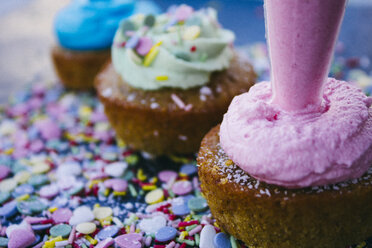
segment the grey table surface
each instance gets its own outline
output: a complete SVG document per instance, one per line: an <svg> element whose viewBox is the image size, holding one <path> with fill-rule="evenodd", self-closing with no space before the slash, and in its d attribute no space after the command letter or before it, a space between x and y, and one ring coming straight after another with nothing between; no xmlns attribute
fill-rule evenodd
<svg viewBox="0 0 372 248"><path fill-rule="evenodd" d="M53 34L53 17L58 10L69 2L68 0L0 0L0 103L4 103L9 95L21 89L30 83L39 80L52 83L56 81L50 60L49 51L51 45L55 42ZM236 45L265 41L265 36L263 12L263 5L261 0L224 0L214 1L192 0L187 1L171 0L155 0L163 10L172 4L177 4L185 2L197 8L211 5L219 10L219 19L224 26L236 32ZM350 0L346 13L340 35L340 39L346 46L345 56L364 56L372 58L372 0Z"/></svg>

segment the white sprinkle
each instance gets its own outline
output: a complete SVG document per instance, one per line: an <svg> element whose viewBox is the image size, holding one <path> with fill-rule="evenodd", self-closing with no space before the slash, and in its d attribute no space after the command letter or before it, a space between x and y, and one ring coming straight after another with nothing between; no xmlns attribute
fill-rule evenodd
<svg viewBox="0 0 372 248"><path fill-rule="evenodd" d="M187 136L183 135L179 135L178 138L183 141L186 141L188 139Z"/></svg>
<svg viewBox="0 0 372 248"><path fill-rule="evenodd" d="M171 97L174 102L179 108L184 109L186 106L184 102L175 94L172 94Z"/></svg>
<svg viewBox="0 0 372 248"><path fill-rule="evenodd" d="M131 102L132 101L136 98L136 95L135 94L131 94L127 97L127 101Z"/></svg>
<svg viewBox="0 0 372 248"><path fill-rule="evenodd" d="M111 88L107 88L102 92L102 96L107 97L111 96L112 92L112 89Z"/></svg>
<svg viewBox="0 0 372 248"><path fill-rule="evenodd" d="M201 86L200 93L203 95L211 95L212 93L211 89L209 87L205 86L203 86L202 88Z"/></svg>
<svg viewBox="0 0 372 248"><path fill-rule="evenodd" d="M159 107L159 104L155 102L151 103L150 107L151 109L155 109Z"/></svg>

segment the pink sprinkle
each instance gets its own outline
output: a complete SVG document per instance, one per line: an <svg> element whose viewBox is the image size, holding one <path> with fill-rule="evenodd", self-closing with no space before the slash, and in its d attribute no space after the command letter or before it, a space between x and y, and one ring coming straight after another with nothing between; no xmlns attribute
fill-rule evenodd
<svg viewBox="0 0 372 248"><path fill-rule="evenodd" d="M148 248L150 246L152 241L152 237L151 236L147 236L145 240L145 244Z"/></svg>
<svg viewBox="0 0 372 248"><path fill-rule="evenodd" d="M60 137L61 135L61 131L57 124L52 120L49 118L45 119L39 120L35 123L36 128L37 127L41 134L44 139L48 140L52 139L56 139Z"/></svg>
<svg viewBox="0 0 372 248"><path fill-rule="evenodd" d="M144 56L149 52L152 47L153 44L151 39L147 37L141 37L136 47L136 50L139 55Z"/></svg>
<svg viewBox="0 0 372 248"><path fill-rule="evenodd" d="M177 8L175 12L175 16L178 21L183 21L187 19L192 15L193 11L193 9L189 6L185 5L181 5L181 6Z"/></svg>
<svg viewBox="0 0 372 248"><path fill-rule="evenodd" d="M76 230L76 226L73 226L72 230L71 231L68 239L68 243L71 244L74 242Z"/></svg>
<svg viewBox="0 0 372 248"><path fill-rule="evenodd" d="M189 104L185 106L184 110L188 112L189 111L193 108L193 105L191 104Z"/></svg>
<svg viewBox="0 0 372 248"><path fill-rule="evenodd" d="M24 219L28 224L37 224L47 220L47 218L40 217L36 217L28 216Z"/></svg>
<svg viewBox="0 0 372 248"><path fill-rule="evenodd" d="M99 242L95 247L96 248L107 248L111 246L114 242L114 239L110 237L108 238L107 238L104 240Z"/></svg>
<svg viewBox="0 0 372 248"><path fill-rule="evenodd" d="M198 178L197 177L193 177L192 181L193 185L194 190L195 189L199 189L199 185Z"/></svg>
<svg viewBox="0 0 372 248"><path fill-rule="evenodd" d="M202 226L200 225L197 226L188 232L189 236L191 236L195 235L195 234L200 232L202 230Z"/></svg>
<svg viewBox="0 0 372 248"><path fill-rule="evenodd" d="M167 245L166 244L166 248L174 248L176 245L177 244L173 241Z"/></svg>
<svg viewBox="0 0 372 248"><path fill-rule="evenodd" d="M172 94L171 97L172 99L179 108L184 109L186 106L184 102L175 94Z"/></svg>
<svg viewBox="0 0 372 248"><path fill-rule="evenodd" d="M0 180L6 178L9 174L11 172L10 168L4 165L0 165Z"/></svg>
<svg viewBox="0 0 372 248"><path fill-rule="evenodd" d="M135 224L133 223L130 227L130 233L135 233L136 227L135 229Z"/></svg>

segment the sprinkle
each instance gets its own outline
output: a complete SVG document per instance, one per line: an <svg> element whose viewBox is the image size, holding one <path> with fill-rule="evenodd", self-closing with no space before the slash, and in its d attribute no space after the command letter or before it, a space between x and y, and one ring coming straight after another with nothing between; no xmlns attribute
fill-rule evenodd
<svg viewBox="0 0 372 248"><path fill-rule="evenodd" d="M161 189L156 189L154 190L149 192L145 197L145 202L149 204L153 204L158 203L162 201L163 201L164 197L163 190Z"/></svg>
<svg viewBox="0 0 372 248"><path fill-rule="evenodd" d="M159 42L153 46L147 54L144 59L143 65L147 67L151 65L154 60L159 52L159 48L162 43L162 41Z"/></svg>
<svg viewBox="0 0 372 248"><path fill-rule="evenodd" d="M192 46L190 49L191 52L196 52L197 49L196 46Z"/></svg>
<svg viewBox="0 0 372 248"><path fill-rule="evenodd" d="M174 102L180 109L184 109L186 105L185 104L176 94L172 93L171 96L171 97Z"/></svg>
<svg viewBox="0 0 372 248"><path fill-rule="evenodd" d="M201 30L199 26L193 25L195 26L191 26L187 27L183 34L182 38L185 40L194 40L200 36Z"/></svg>
<svg viewBox="0 0 372 248"><path fill-rule="evenodd" d="M168 76L164 75L160 76L157 76L156 79L158 81L166 81L170 78Z"/></svg>

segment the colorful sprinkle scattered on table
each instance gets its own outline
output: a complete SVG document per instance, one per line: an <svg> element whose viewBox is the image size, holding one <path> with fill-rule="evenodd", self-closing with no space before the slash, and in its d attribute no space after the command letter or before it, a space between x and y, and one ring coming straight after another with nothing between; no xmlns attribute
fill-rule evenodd
<svg viewBox="0 0 372 248"><path fill-rule="evenodd" d="M105 117L102 106L93 94L67 92L58 86L47 87L42 84L36 84L12 97L8 105L0 109L0 246L16 248L27 247L62 247L79 248L96 247L101 248L114 247L131 248L152 247L156 248L215 247L246 247L233 237L222 232L213 218L200 191L194 155L190 157L155 158L126 148L122 141L117 140ZM333 75L348 79L361 86L366 93L372 94L372 77L368 74L369 60L365 58L347 60L338 53L331 71ZM240 50L250 58L261 79L267 79L269 74L266 45L256 44ZM176 14L179 20L187 18L189 10L185 9ZM138 48L142 54L149 50L149 42L141 40L143 47ZM367 247L372 243L368 240L355 247ZM153 20L149 16L145 22L151 27Z"/></svg>

